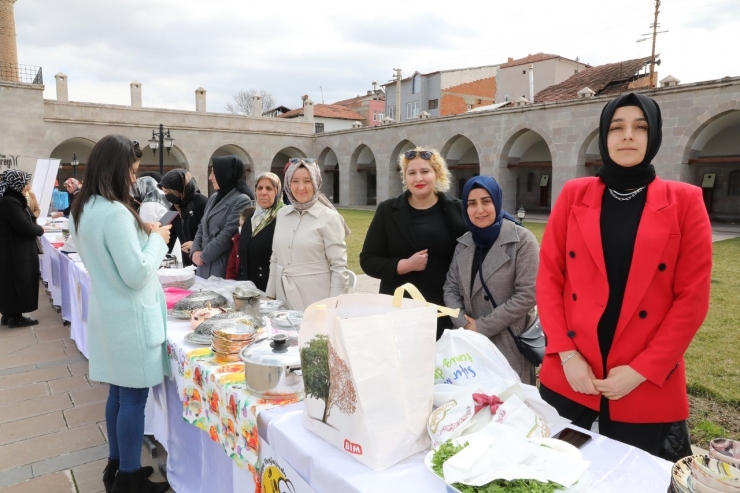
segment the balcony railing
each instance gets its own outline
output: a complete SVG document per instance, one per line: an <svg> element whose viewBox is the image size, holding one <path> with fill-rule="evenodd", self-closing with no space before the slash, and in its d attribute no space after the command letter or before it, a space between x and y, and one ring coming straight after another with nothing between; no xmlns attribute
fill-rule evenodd
<svg viewBox="0 0 740 493"><path fill-rule="evenodd" d="M43 85L43 76L41 67L26 65L15 64L4 62L6 63L0 63L0 80L5 81L18 82Z"/></svg>

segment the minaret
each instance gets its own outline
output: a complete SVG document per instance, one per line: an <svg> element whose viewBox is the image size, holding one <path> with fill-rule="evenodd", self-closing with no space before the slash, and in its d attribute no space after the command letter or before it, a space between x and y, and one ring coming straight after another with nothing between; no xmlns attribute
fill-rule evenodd
<svg viewBox="0 0 740 493"><path fill-rule="evenodd" d="M0 0L0 80L17 81L19 80L17 63L18 65L17 53L16 36L13 5L16 0Z"/></svg>

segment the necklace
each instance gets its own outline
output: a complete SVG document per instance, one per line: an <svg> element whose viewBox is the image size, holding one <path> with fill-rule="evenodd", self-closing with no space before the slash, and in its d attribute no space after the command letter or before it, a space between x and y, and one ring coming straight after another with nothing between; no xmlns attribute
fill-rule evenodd
<svg viewBox="0 0 740 493"><path fill-rule="evenodd" d="M627 201L633 198L647 187L643 186L639 188L630 192L624 193L617 192L610 188L609 191L613 198L620 201Z"/></svg>

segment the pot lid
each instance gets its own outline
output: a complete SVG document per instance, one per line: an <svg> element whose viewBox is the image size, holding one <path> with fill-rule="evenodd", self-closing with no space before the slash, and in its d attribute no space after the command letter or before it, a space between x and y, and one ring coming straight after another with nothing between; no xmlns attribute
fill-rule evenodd
<svg viewBox="0 0 740 493"><path fill-rule="evenodd" d="M223 324L231 325L235 323L246 326L252 330L258 325L252 316L243 312L227 312L212 316L196 327L195 332L201 334L212 335L213 330L217 327Z"/></svg>
<svg viewBox="0 0 740 493"><path fill-rule="evenodd" d="M232 293L233 298L246 299L258 298L261 296L261 292L256 290L246 289L240 288L242 287L237 287Z"/></svg>
<svg viewBox="0 0 740 493"><path fill-rule="evenodd" d="M246 363L251 363L263 366L277 366L300 367L300 360L297 337L289 337L284 334L277 334L270 338L259 341L248 346L241 351L241 359Z"/></svg>
<svg viewBox="0 0 740 493"><path fill-rule="evenodd" d="M225 297L213 291L204 290L194 293L178 301L174 307L175 310L193 310L210 306L212 308L217 308L227 305L227 301Z"/></svg>

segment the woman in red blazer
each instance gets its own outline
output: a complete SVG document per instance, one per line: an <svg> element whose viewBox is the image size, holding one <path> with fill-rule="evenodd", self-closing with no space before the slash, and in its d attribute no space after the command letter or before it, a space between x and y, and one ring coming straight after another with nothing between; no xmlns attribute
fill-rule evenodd
<svg viewBox="0 0 740 493"><path fill-rule="evenodd" d="M687 425L688 405L683 355L708 312L712 260L711 227L699 187L657 178L651 162L659 150L662 136L660 108L654 100L638 94L626 94L611 101L604 107L600 121L599 147L604 164L595 177L577 179L566 183L551 213L541 246L536 303L549 342L540 375L542 397L573 423L588 430L598 416L600 433L670 460L691 454Z"/></svg>

